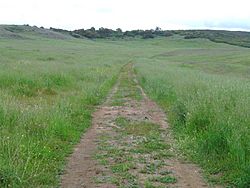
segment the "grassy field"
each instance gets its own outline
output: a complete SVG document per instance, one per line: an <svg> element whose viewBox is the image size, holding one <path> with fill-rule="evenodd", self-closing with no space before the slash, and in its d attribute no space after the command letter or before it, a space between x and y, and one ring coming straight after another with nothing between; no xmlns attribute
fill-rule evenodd
<svg viewBox="0 0 250 188"><path fill-rule="evenodd" d="M141 58L137 59L137 69L141 84L149 95L161 105L167 112L171 126L172 126L181 149L193 160L197 162L208 172L210 180L222 183L228 183L237 187L248 187L250 184L250 143L250 101L249 62L249 50L242 48L226 45L216 45L207 41L197 40L193 40L188 42L180 41L165 41L169 42L165 52L150 58Z"/></svg>
<svg viewBox="0 0 250 188"><path fill-rule="evenodd" d="M114 83L121 66L129 60L128 57L112 54L117 51L112 46L97 44L91 41L63 40L44 39L38 38L34 40L0 40L0 139L0 187L25 187L29 186L36 187L57 186L59 178L58 175L61 173L66 155L71 151L74 144L79 141L80 136L85 129L90 125L93 107L102 101Z"/></svg>
<svg viewBox="0 0 250 188"><path fill-rule="evenodd" d="M27 187L27 185L35 187L44 187L57 186L59 182L59 177L65 164L65 158L71 152L73 147L79 140L81 135L91 123L91 115L96 105L101 103L115 82L120 69L125 64L129 62L134 63L139 80L149 96L160 104L167 113L180 150L202 166L206 171L210 180L229 184L238 187L247 187L250 183L250 135L250 81L250 53L249 49L225 44L214 43L204 39L192 39L186 40L179 36L144 40L140 39L122 40L88 40L67 38L55 39L33 34L25 33L23 38L0 38L0 187Z"/></svg>

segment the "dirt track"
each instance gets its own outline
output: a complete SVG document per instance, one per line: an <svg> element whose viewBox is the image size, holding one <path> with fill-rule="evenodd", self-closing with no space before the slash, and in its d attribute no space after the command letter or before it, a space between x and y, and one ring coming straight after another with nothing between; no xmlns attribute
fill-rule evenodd
<svg viewBox="0 0 250 188"><path fill-rule="evenodd" d="M93 115L92 127L86 132L70 157L65 172L62 178L61 188L77 188L84 187L88 188L101 187L105 188L120 187L189 187L196 188L208 186L200 174L200 169L196 166L183 161L177 155L173 146L173 141L169 130L165 113L152 101L147 97L143 90L139 85L133 72L133 64L129 64L123 68L117 83L112 90L105 103L98 107L96 111ZM150 123L153 125L159 125L159 143L165 142L168 147L150 152L140 152L138 149L147 137L147 135L137 135L133 133L127 134L123 134L124 128L116 123L118 118L126 118L129 122L144 123ZM130 94L138 92L141 98L137 99Z"/></svg>

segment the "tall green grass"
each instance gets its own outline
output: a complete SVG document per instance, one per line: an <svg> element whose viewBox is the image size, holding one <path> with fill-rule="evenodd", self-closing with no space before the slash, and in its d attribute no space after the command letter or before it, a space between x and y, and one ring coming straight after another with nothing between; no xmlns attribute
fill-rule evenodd
<svg viewBox="0 0 250 188"><path fill-rule="evenodd" d="M170 123L175 131L179 144L194 160L199 162L208 172L215 176L210 176L211 180L216 180L225 183L229 183L238 187L248 187L250 184L250 115L250 83L248 79L225 75L209 74L198 70L182 67L169 63L158 61L156 67L156 62L152 61L145 62L145 59L137 65L137 69L140 81L147 93L165 109L168 115Z"/></svg>
<svg viewBox="0 0 250 188"><path fill-rule="evenodd" d="M179 36L168 37L145 40L100 40L94 41L78 39L72 40L56 40L33 36L31 40L0 39L0 187L56 187L59 183L59 177L65 164L65 159L86 129L90 126L92 113L96 105L101 103L114 83L121 67L128 62L136 63L136 68L140 81L147 93L167 111L170 123L175 131L178 142L186 153L201 164L211 174L214 179L240 187L245 187L249 185L249 147L250 140L249 135L249 100L249 66L250 54L248 49L222 44L218 44L201 39L185 40Z"/></svg>
<svg viewBox="0 0 250 188"><path fill-rule="evenodd" d="M96 105L102 102L110 89L115 82L121 66L128 62L128 57L122 57L111 55L115 50L105 50L110 46L102 44L94 46L88 41L69 40L65 41L49 40L40 40L6 41L0 40L0 46L1 50L0 69L0 187L57 187L60 179L59 175L63 172L66 157L72 152L73 146L77 143L84 132L91 124L91 115Z"/></svg>

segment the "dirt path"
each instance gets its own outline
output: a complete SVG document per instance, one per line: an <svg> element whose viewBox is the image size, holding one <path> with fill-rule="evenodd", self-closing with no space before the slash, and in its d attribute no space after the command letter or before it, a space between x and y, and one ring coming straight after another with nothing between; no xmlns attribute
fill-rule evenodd
<svg viewBox="0 0 250 188"><path fill-rule="evenodd" d="M107 101L97 109L93 116L93 124L76 147L74 152L71 156L62 179L61 187L66 188L77 188L84 187L88 188L101 187L105 188L120 187L143 187L147 188L160 187L191 187L193 188L208 187L200 175L200 170L194 165L183 162L177 155L174 150L170 133L166 119L165 113L152 101L147 97L143 90L139 85L134 74L132 64L128 64L122 70L117 83L108 97Z"/></svg>

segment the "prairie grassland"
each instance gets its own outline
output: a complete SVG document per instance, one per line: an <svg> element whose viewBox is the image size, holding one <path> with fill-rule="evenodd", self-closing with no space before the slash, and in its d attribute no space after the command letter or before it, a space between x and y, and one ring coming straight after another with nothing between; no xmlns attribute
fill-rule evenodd
<svg viewBox="0 0 250 188"><path fill-rule="evenodd" d="M177 46L178 42L172 44L174 48L158 55L148 58L137 59L136 69L141 83L144 88L151 98L157 101L166 111L168 115L169 121L174 131L178 144L188 157L197 162L210 174L209 179L216 182L225 183L238 187L248 187L250 184L250 115L250 84L249 80L250 62L249 49L247 49L221 44L210 47L210 42L204 41L200 45L190 45L192 43L197 44L197 40L190 41L189 46L184 44Z"/></svg>
<svg viewBox="0 0 250 188"><path fill-rule="evenodd" d="M215 174L209 179L242 187L247 187L250 183L249 171L250 157L250 127L249 123L250 91L249 74L250 57L249 49L223 44L218 44L202 39L185 40L179 36L142 40L137 39L129 40L98 40L94 41L79 39L56 40L39 37L34 35L31 39L24 40L6 39L0 39L0 187L56 187L59 183L59 176L65 164L65 159L79 140L83 132L90 126L92 113L96 105L101 103L114 83L121 67L128 62L134 63L140 82L149 96L156 101L165 109L181 150L188 156L205 168L209 174Z"/></svg>
<svg viewBox="0 0 250 188"><path fill-rule="evenodd" d="M67 154L72 150L74 144L78 142L83 131L89 127L94 106L100 103L104 98L114 83L120 68L123 64L127 62L129 57L121 57L115 55L116 50L107 45L95 44L91 41L34 39L36 40L0 40L0 47L0 147L0 187L49 187L58 185L59 175L63 168Z"/></svg>

